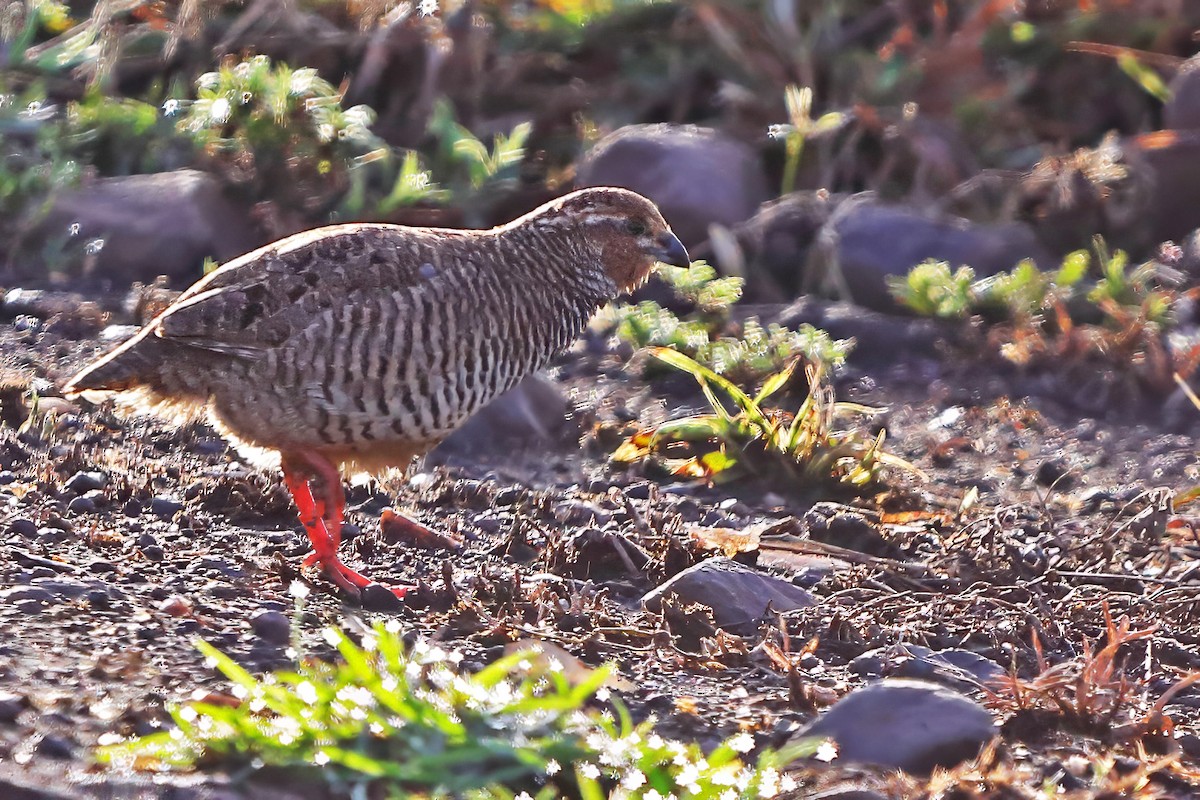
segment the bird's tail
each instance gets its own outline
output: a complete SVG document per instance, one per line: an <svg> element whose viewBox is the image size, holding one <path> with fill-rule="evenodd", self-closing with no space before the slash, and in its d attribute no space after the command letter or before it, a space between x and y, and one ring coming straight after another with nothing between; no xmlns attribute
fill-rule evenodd
<svg viewBox="0 0 1200 800"><path fill-rule="evenodd" d="M155 335L152 328L145 328L128 341L82 369L64 384L62 393L98 403L113 399L118 410L126 413L149 414L181 424L205 417L208 409L209 396L191 384L191 376L185 364L178 363L178 354L170 353L171 345Z"/></svg>
<svg viewBox="0 0 1200 800"><path fill-rule="evenodd" d="M161 355L154 352L157 338L145 329L107 354L87 365L67 381L62 388L65 395L70 396L78 395L90 399L98 399L106 395L134 390L154 383L156 361L161 360Z"/></svg>

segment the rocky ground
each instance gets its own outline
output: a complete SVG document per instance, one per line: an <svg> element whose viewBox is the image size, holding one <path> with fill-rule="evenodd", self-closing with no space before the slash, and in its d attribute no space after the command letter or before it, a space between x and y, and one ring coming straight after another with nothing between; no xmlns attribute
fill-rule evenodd
<svg viewBox="0 0 1200 800"><path fill-rule="evenodd" d="M1067 365L1020 374L948 344L945 329L851 310L838 317L863 343L836 383L840 397L887 408L888 447L924 474L892 472L888 488L863 499L763 480L720 487L661 483L607 465L612 439L632 421L655 422L699 405L686 380L645 381L600 336L581 341L544 382L527 387L406 474L351 490L343 558L376 579L420 585L403 603L372 591L360 602L298 566L308 546L278 476L251 469L209 429L118 418L107 409L59 399L52 386L103 343L103 320L89 309L56 309L44 299L5 316L0 337L5 373L0 396L0 625L0 795L9 798L325 798L321 787L285 787L272 778L220 773L154 777L104 772L90 762L95 743L154 730L166 722L165 705L227 688L192 646L200 636L257 672L290 664L297 653L324 654L323 628L385 617L482 663L524 638L553 642L587 663L616 662L626 683L621 692L639 718L655 714L665 732L704 742L747 729L760 745L781 744L821 717L813 731L839 741L841 758L796 765L805 794L845 798L1033 796L1051 784L1080 797L1192 797L1200 790L1199 691L1170 688L1199 666L1196 520L1171 501L1199 482L1195 444L1200 412L1178 399L1137 394L1111 369L1090 374L1111 400L1099 414L1072 401L1085 381ZM419 548L379 519L389 506L408 511L447 535ZM295 581L312 589L297 599Z"/></svg>

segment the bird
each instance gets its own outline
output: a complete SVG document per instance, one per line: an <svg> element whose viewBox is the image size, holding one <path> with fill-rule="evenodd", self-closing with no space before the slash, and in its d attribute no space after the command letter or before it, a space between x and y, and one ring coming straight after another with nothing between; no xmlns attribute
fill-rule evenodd
<svg viewBox="0 0 1200 800"><path fill-rule="evenodd" d="M503 225L485 230L413 227L382 223L340 223L293 234L228 262L196 282L128 340L82 368L63 385L64 394L99 403L112 399L119 410L155 415L175 423L206 420L251 464L280 470L312 548L302 566L317 566L333 583L354 597L373 582L338 557L345 503L344 478L408 467L488 403L566 350L600 307L642 285L658 263L690 267L688 252L651 199L617 187L594 187L571 192ZM400 598L413 587L388 586Z"/></svg>

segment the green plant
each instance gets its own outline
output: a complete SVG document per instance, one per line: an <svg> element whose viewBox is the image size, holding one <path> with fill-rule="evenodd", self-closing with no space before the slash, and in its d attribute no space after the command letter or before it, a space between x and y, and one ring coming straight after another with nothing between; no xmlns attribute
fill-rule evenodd
<svg viewBox="0 0 1200 800"><path fill-rule="evenodd" d="M532 125L527 122L518 123L508 134L499 133L495 135L490 149L455 119L453 106L444 98L436 104L427 129L438 142L438 159L433 170L442 180L477 192L486 186L493 188L502 188L513 182L515 170L524 157L525 144L532 131Z"/></svg>
<svg viewBox="0 0 1200 800"><path fill-rule="evenodd" d="M610 313L618 338L636 347L668 347L682 352L705 366L739 384L751 384L780 369L797 355L835 367L841 365L854 343L850 340L834 340L821 330L805 324L795 330L773 323L763 326L754 316L737 326L731 322L731 308L741 295L743 279L739 277L717 278L715 270L704 261L696 261L687 269L660 264L656 271L680 298L694 305L695 309L685 320L652 301L613 307Z"/></svg>
<svg viewBox="0 0 1200 800"><path fill-rule="evenodd" d="M1099 318L1120 327L1132 311L1145 321L1157 325L1169 324L1171 308L1179 293L1158 286L1161 265L1152 261L1130 269L1127 255L1121 251L1109 255L1102 240L1096 239L1100 277L1094 282L1085 281L1091 261L1086 250L1067 254L1058 270L1051 272L1040 271L1031 261L1023 261L1012 270L977 280L969 267L961 267L952 274L948 263L931 260L914 267L906 276L890 279L891 291L899 302L921 315L948 318L963 318L974 313L996 312L1004 319L1039 325L1039 315L1054 312L1059 329L1070 327L1071 323Z"/></svg>
<svg viewBox="0 0 1200 800"><path fill-rule="evenodd" d="M206 73L196 81L197 99L188 103L167 101L166 114L180 114L179 129L189 135L209 158L217 170L233 183L250 186L255 195L272 195L276 201L313 211L327 208L341 197L349 183L347 173L361 159L370 160L384 145L370 130L375 112L365 104L343 109L339 92L310 68L294 69L259 55L247 60L223 65L218 71Z"/></svg>
<svg viewBox="0 0 1200 800"><path fill-rule="evenodd" d="M947 318L963 317L968 313L975 299L974 293L975 273L970 267L962 266L952 273L949 263L942 261L929 260L912 268L902 280L891 279L891 291L898 301L920 315Z"/></svg>
<svg viewBox="0 0 1200 800"><path fill-rule="evenodd" d="M171 116L162 112L159 105L130 98L116 98L105 95L97 87L89 87L81 99L68 105L63 132L64 144L77 159L96 168L102 175L123 175L152 172L171 168L190 161L194 154L192 141L178 132ZM166 106L178 103L168 100Z"/></svg>
<svg viewBox="0 0 1200 800"><path fill-rule="evenodd" d="M789 123L771 126L770 133L773 138L782 138L785 143L785 162L780 194L789 194L795 190L798 170L806 141L829 133L841 127L846 117L840 112L829 112L814 120L811 115L813 94L812 88L790 85L785 88L785 102Z"/></svg>
<svg viewBox="0 0 1200 800"><path fill-rule="evenodd" d="M752 474L776 476L780 470L791 479L809 484L831 482L859 489L877 482L882 465L913 469L908 463L882 450L884 431L871 438L858 432L836 430L836 422L847 417L875 414L877 409L835 400L832 388L823 380L823 368L818 361L806 370L809 387L805 400L794 413L764 407L764 403L789 383L799 358L765 380L757 394L752 397L721 376L678 351L667 348L651 348L652 354L667 364L692 375L700 385L712 412L669 421L631 437L612 455L617 463L660 462L672 475L724 482ZM720 389L734 404L732 412L713 389Z"/></svg>
<svg viewBox="0 0 1200 800"><path fill-rule="evenodd" d="M1068 254L1056 271L1043 271L1027 260L1010 270L977 281L971 268L963 267L952 273L945 262L926 261L901 278L891 279L891 290L899 302L921 315L963 319L976 314L991 323L985 337L1004 359L1025 366L1040 358L1060 363L1089 357L1129 368L1151 387L1168 391L1174 384L1174 374L1190 375L1200 363L1200 348L1170 349L1163 335L1172 323L1176 301L1197 294L1196 290L1179 291L1165 283L1161 264L1153 261L1131 268L1125 253L1118 251L1110 255L1100 238L1095 239L1099 278L1087 280L1091 260L1086 250Z"/></svg>
<svg viewBox="0 0 1200 800"><path fill-rule="evenodd" d="M4 92L4 87L0 83L0 141L6 146L0 156L0 229L12 238L19 233L9 225L36 223L39 214L48 208L51 195L56 191L74 185L80 178L81 168L67 149L60 126L55 120L57 110L47 102L41 92L35 89L19 95Z"/></svg>
<svg viewBox="0 0 1200 800"><path fill-rule="evenodd" d="M211 645L198 641L198 647L232 683L239 702L232 705L193 702L171 709L176 729L100 748L98 758L112 765L177 769L216 764L253 764L311 770L333 784L409 796L507 798L525 790L541 797L654 797L687 791L692 798L766 797L790 786L778 769L812 749L807 743L760 755L757 763L747 764L739 756L753 746L749 735L736 736L705 755L698 746L668 740L654 734L651 721L635 725L622 705L613 702L613 712L594 711L589 705L613 670L603 666L573 683L555 662L526 652L507 655L471 675L457 668L461 656L419 643L406 651L396 626L377 623L359 646L338 630L326 632L341 657L336 663L307 659L296 672L277 672L258 680Z"/></svg>

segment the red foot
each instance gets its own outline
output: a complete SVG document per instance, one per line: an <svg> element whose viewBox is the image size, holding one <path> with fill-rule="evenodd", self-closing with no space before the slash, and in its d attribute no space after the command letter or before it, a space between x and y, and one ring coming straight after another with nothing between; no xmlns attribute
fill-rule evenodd
<svg viewBox="0 0 1200 800"><path fill-rule="evenodd" d="M374 582L344 564L337 555L345 502L340 476L332 463L319 454L310 451L284 454L282 464L284 481L296 504L299 518L310 540L314 551L303 559L303 566L318 565L326 576L342 589L356 597L361 596L361 590ZM411 587L385 587L399 598L403 598Z"/></svg>

